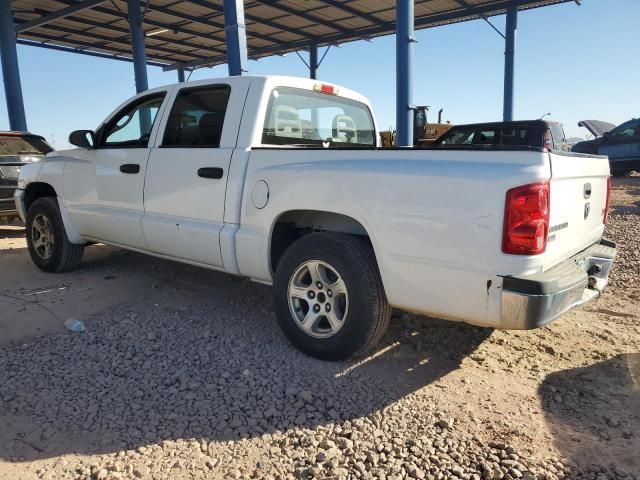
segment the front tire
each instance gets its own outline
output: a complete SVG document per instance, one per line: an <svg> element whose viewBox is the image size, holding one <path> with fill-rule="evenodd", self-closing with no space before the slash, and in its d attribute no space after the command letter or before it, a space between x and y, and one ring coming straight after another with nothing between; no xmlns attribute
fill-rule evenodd
<svg viewBox="0 0 640 480"><path fill-rule="evenodd" d="M387 301L379 271L372 248L364 241L352 235L325 232L306 235L293 243L285 252L277 265L274 284L274 303L278 322L288 340L302 352L318 359L336 361L363 354L378 343L388 326L392 310Z"/></svg>
<svg viewBox="0 0 640 480"><path fill-rule="evenodd" d="M61 216L56 197L43 197L34 201L28 211L26 225L26 236L29 253L34 264L43 271L59 273L73 270L80 264L85 246L70 243L67 236Z"/></svg>
<svg viewBox="0 0 640 480"><path fill-rule="evenodd" d="M625 169L612 169L611 172L612 176L617 177L630 177L633 172L633 170Z"/></svg>

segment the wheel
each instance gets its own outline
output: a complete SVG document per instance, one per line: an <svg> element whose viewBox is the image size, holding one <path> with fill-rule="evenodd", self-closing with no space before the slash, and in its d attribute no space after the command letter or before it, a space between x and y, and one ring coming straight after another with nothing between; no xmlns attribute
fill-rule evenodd
<svg viewBox="0 0 640 480"><path fill-rule="evenodd" d="M630 176L633 171L634 170L622 169L612 169L611 172L612 176L617 177L626 177Z"/></svg>
<svg viewBox="0 0 640 480"><path fill-rule="evenodd" d="M26 225L26 236L28 249L32 260L40 270L51 272L63 272L72 270L78 266L82 258L84 246L70 243L67 237L57 202L57 197L44 197L35 200L28 210Z"/></svg>
<svg viewBox="0 0 640 480"><path fill-rule="evenodd" d="M274 298L277 320L285 335L293 345L304 353L323 360L343 360L366 352L378 342L388 327L392 309L388 303L372 248L364 241L354 236L336 233L313 233L296 240L285 252L276 269L274 285Z"/></svg>

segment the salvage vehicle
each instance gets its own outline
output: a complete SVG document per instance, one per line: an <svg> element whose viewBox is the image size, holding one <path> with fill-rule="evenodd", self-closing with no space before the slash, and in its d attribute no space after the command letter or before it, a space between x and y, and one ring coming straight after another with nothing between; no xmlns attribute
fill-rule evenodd
<svg viewBox="0 0 640 480"><path fill-rule="evenodd" d="M305 353L325 360L339 360L368 351L380 340L388 325L392 308L495 328L526 329L543 326L574 307L596 298L604 291L616 252L615 244L602 238L608 210L609 169L606 157L573 154L542 147L510 146L461 149L380 149L370 102L350 89L306 79L274 76L243 76L177 84L145 91L119 106L95 131L82 130L71 133L70 142L80 148L50 153L44 161L23 167L14 199L27 226L28 247L33 263L46 272L64 272L79 266L86 242L99 242L241 276L273 286L276 317L288 340Z"/></svg>
<svg viewBox="0 0 640 480"><path fill-rule="evenodd" d="M492 148L500 146L513 146L543 148L558 151L569 151L561 123L544 120L526 120L524 121L511 121L458 125L451 128L432 143L432 148L452 148L470 146L477 148L485 147Z"/></svg>
<svg viewBox="0 0 640 480"><path fill-rule="evenodd" d="M572 147L572 152L581 153L607 155L609 159L611 172L615 176L626 176L634 171L640 171L640 117L623 123L616 127L607 122L588 120L580 121L578 125L586 128L597 138L577 143Z"/></svg>
<svg viewBox="0 0 640 480"><path fill-rule="evenodd" d="M14 192L17 186L18 175L21 167L29 163L40 160L53 149L43 137L26 132L10 131L0 133L0 220L11 222L18 215L15 207Z"/></svg>

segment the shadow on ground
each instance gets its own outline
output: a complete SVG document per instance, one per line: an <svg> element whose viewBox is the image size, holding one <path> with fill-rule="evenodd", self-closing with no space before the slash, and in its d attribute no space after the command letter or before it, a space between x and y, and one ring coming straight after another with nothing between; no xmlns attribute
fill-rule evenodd
<svg viewBox="0 0 640 480"><path fill-rule="evenodd" d="M437 320L412 317L394 321L375 355L357 362L327 363L306 357L288 345L273 319L270 288L226 275L128 253L93 260L82 268L107 272L117 281L139 274L144 281L135 298L91 318L87 332L76 334L66 332L42 338L22 346L8 345L0 349L0 457L27 461L74 452L81 454L109 453L178 438L226 440L362 417L380 409L459 368L460 362L490 336L491 330Z"/></svg>
<svg viewBox="0 0 640 480"><path fill-rule="evenodd" d="M611 213L618 215L640 215L640 200L635 202L631 205L611 205ZM632 190L629 194L640 198L640 190Z"/></svg>
<svg viewBox="0 0 640 480"><path fill-rule="evenodd" d="M591 464L607 466L615 462L618 470L623 469L629 473L640 474L640 371L640 353L622 355L589 366L553 373L546 378L539 390L542 404L557 447L564 455L588 471Z"/></svg>
<svg viewBox="0 0 640 480"><path fill-rule="evenodd" d="M5 239L24 238L26 230L21 226L14 226L4 225L0 224L0 239Z"/></svg>

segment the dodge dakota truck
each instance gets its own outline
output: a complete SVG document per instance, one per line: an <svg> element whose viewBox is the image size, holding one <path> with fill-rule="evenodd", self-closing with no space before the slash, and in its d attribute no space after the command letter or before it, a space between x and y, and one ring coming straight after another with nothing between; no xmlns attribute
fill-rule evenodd
<svg viewBox="0 0 640 480"><path fill-rule="evenodd" d="M148 90L123 103L95 130L74 131L69 142L79 148L51 153L42 161L23 166L15 196L17 208L27 227L28 248L33 262L46 272L64 272L79 266L86 243L99 242L253 279L273 286L276 318L288 340L306 354L328 360L343 359L369 351L386 331L393 308L495 328L528 329L543 326L573 308L594 299L604 291L616 252L615 244L602 238L609 202L609 165L606 157L563 152L544 147L496 145L430 149L380 149L370 101L352 90L316 80L273 76L244 76L185 83Z"/></svg>

